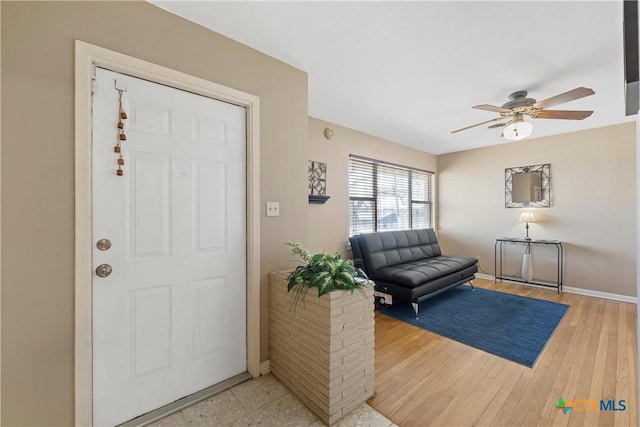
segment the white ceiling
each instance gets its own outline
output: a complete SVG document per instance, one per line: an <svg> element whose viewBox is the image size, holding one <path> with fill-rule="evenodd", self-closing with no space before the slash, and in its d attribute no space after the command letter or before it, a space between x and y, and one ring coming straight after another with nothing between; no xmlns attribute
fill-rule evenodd
<svg viewBox="0 0 640 427"><path fill-rule="evenodd" d="M622 20L622 0L592 1L501 1L327 2L153 1L156 5L256 49L307 72L309 77L309 115L388 140L438 154L504 143L499 130L482 126L452 135L452 130L497 117L495 113L471 109L473 105L486 103L499 106L506 102L509 94L517 90L529 90L529 97L541 100L580 86L593 88L595 95L557 106L552 109L595 110L594 115L582 121L535 119L533 138L604 126L634 120L625 116Z"/></svg>

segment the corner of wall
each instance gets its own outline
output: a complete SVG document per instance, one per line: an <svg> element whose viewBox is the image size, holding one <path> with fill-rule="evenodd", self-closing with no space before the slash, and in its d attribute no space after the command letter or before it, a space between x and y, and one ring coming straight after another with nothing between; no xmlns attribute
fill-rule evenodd
<svg viewBox="0 0 640 427"><path fill-rule="evenodd" d="M310 251L336 252L347 257L352 257L347 248L349 233L349 196L348 191L349 155L354 154L370 158L384 160L389 162L437 172L436 156L429 153L389 141L332 123L309 117L308 155L310 160L327 163L327 193L331 198L325 205L309 205L308 210L309 232L309 247ZM332 129L333 135L329 140L325 135L325 128Z"/></svg>

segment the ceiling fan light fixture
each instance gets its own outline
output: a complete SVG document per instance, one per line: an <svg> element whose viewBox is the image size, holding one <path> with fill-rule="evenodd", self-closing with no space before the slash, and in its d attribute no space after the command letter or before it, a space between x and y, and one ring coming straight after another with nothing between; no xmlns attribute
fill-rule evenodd
<svg viewBox="0 0 640 427"><path fill-rule="evenodd" d="M504 128L503 133L504 138L508 140L516 141L521 140L528 137L532 134L533 130L533 126L531 123L523 121L522 117L518 117L515 121Z"/></svg>

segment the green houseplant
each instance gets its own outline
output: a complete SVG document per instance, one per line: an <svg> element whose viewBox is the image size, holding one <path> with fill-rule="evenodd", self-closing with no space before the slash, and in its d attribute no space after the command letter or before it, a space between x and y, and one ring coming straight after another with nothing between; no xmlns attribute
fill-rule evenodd
<svg viewBox="0 0 640 427"><path fill-rule="evenodd" d="M294 290L294 303L303 298L310 288L318 288L318 297L335 290L356 290L368 284L368 278L363 270L355 267L352 260L342 258L339 254L331 255L321 253L313 255L298 243L286 242L285 244L289 246L293 255L299 256L306 265L301 265L288 275L288 292Z"/></svg>

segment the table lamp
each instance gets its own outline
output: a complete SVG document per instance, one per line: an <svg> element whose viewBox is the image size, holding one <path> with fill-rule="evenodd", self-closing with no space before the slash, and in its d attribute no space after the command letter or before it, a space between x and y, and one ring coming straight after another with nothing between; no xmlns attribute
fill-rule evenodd
<svg viewBox="0 0 640 427"><path fill-rule="evenodd" d="M534 214L530 212L522 212L520 217L519 220L520 223L526 223L526 240L531 240L528 233L529 229L529 223L535 223L536 221Z"/></svg>

